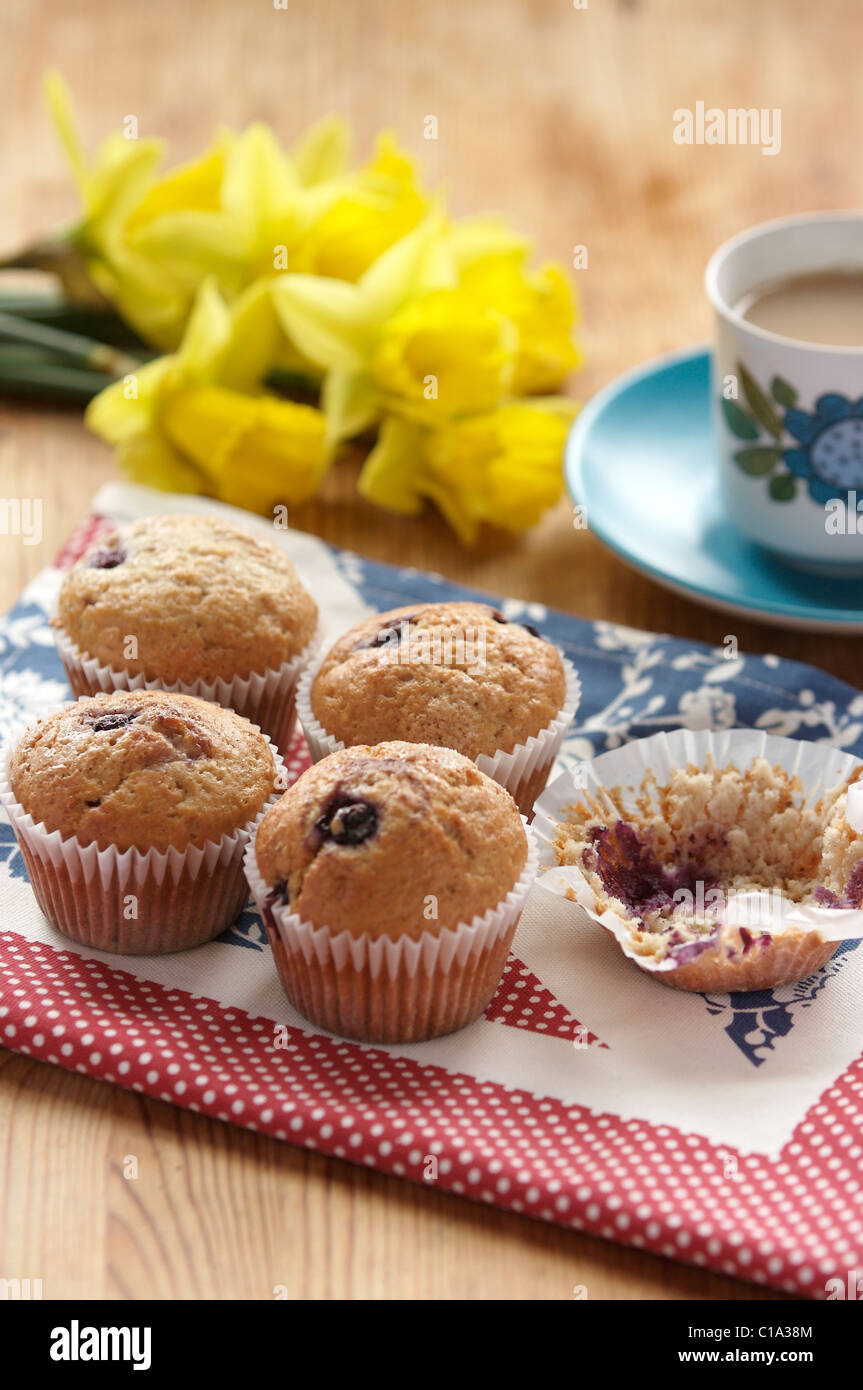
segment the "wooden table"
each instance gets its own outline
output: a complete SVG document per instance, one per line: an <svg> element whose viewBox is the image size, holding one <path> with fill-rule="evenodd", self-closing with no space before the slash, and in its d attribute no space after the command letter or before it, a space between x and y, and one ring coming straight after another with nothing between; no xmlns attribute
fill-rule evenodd
<svg viewBox="0 0 863 1390"><path fill-rule="evenodd" d="M575 244L587 245L589 268L578 271L589 363L572 387L582 400L622 370L656 353L708 338L711 320L700 288L704 263L715 244L749 223L785 212L859 204L863 10L842 0L747 0L592 0L581 10L567 0L441 0L425 6L393 0L291 0L288 10L236 0L120 6L101 0L59 6L44 0L7 0L0 13L0 138L3 170L0 251L72 215L74 199L40 105L39 74L49 64L63 69L79 98L83 128L92 142L134 113L143 132L167 136L178 159L195 153L215 126L265 118L287 137L330 108L351 117L364 150L377 128L392 127L424 161L430 182L447 184L457 212L498 209L535 238L538 254L569 262ZM583 1283L592 1298L764 1298L757 1288L419 1189L4 1052L0 1056L0 1276L43 1277L46 1297L268 1298L283 1283L293 1298L566 1299ZM347 464L331 476L323 499L293 514L292 523L377 559L413 562L459 580L581 614L719 643L732 630L743 648L804 658L857 683L860 640L794 633L713 613L665 591L626 568L587 533L573 530L565 502L522 540L487 537L473 553L464 552L434 515L410 523L378 512L353 497L353 469ZM0 495L44 498L44 544L37 549L0 536L0 599L5 606L56 550L100 483L115 475L109 451L85 432L76 414L0 406ZM747 147L681 147L672 141L673 111L700 101L723 107L780 107L782 152L774 158ZM133 1184L121 1176L124 1155L137 1154L141 1177ZM438 116L439 140L423 140L424 117Z"/></svg>

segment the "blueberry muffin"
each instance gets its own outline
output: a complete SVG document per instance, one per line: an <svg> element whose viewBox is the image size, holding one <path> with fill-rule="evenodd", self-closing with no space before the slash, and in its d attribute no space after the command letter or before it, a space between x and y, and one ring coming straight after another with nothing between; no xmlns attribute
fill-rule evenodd
<svg viewBox="0 0 863 1390"><path fill-rule="evenodd" d="M337 751L311 767L261 819L254 845L247 852L247 873L265 922L282 982L291 1002L316 1024L343 1035L378 1042L419 1040L459 1028L482 1014L497 986L531 879L528 837L511 796L462 755L446 749L395 741Z"/></svg>
<svg viewBox="0 0 863 1390"><path fill-rule="evenodd" d="M315 672L309 671L299 693L300 715L313 755L320 756L339 747L395 739L449 747L478 762L479 767L507 787L527 816L545 782L574 709L573 680L559 651L529 624L508 621L499 611L483 603L457 602L409 606L375 615L346 632L328 652Z"/></svg>
<svg viewBox="0 0 863 1390"><path fill-rule="evenodd" d="M840 938L834 934L827 909L858 912L863 906L863 838L848 826L845 816L846 784L817 799L807 798L799 778L759 755L747 767L719 766L710 756L703 766L674 767L662 784L649 772L637 788L598 786L580 791L556 825L553 847L558 865L578 871L569 893L614 934L628 957L672 987L703 992L732 992L767 989L810 976L835 954Z"/></svg>
<svg viewBox="0 0 863 1390"><path fill-rule="evenodd" d="M317 606L284 553L275 545L225 521L211 517L182 515L148 517L100 538L70 570L62 583L54 625L60 654L75 695L95 694L102 690L147 686L180 690L229 705L262 727L284 748L294 727L294 692L299 669L317 628Z"/></svg>
<svg viewBox="0 0 863 1390"><path fill-rule="evenodd" d="M190 696L158 691L117 692L79 700L29 728L9 759L7 804L40 907L52 923L72 939L107 950L136 954L181 950L212 938L233 921L246 901L241 859L253 822L275 792L278 768L268 741L254 726L234 712Z"/></svg>

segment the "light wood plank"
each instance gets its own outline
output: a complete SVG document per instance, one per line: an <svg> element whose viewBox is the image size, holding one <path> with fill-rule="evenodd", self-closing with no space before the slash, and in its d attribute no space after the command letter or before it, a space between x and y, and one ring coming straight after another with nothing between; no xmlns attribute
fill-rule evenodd
<svg viewBox="0 0 863 1390"><path fill-rule="evenodd" d="M560 0L439 0L431 6L392 0L292 0L287 12L224 0L195 5L162 0L134 6L91 0L60 6L44 0L8 0L0 12L0 252L74 213L74 199L40 105L39 78L44 66L61 66L79 97L84 132L93 142L128 114L137 114L142 132L163 134L178 158L194 154L217 124L269 119L287 139L328 108L354 120L362 149L386 125L423 159L431 182L446 185L458 212L498 209L535 238L538 254L568 260L573 244L587 244L590 269L578 273L590 361L572 388L583 399L620 371L656 353L709 337L710 317L700 288L704 262L717 243L751 221L809 207L840 208L858 202L863 10L838 0L756 0L732 7L720 0L590 0L587 12ZM761 1297L758 1289L402 1184L4 1053L0 1067L0 1275L44 1277L46 1297L268 1298L279 1282L296 1298L566 1299L583 1282L593 1298ZM475 553L464 552L434 516L413 523L383 515L355 499L349 463L330 477L323 499L294 514L293 523L372 557L432 568L460 581L596 617L719 643L733 629L743 648L801 657L858 683L860 640L795 634L710 613L630 572L588 535L574 532L565 502L524 539L486 538ZM110 453L69 413L0 405L0 495L43 498L45 534L40 548L0 537L0 601L5 607L61 544L100 483L114 474ZM723 106L782 107L783 152L771 159L750 148L680 148L672 142L672 112L700 100ZM423 117L438 116L439 141L423 141ZM123 1156L139 1157L138 1182L122 1178Z"/></svg>

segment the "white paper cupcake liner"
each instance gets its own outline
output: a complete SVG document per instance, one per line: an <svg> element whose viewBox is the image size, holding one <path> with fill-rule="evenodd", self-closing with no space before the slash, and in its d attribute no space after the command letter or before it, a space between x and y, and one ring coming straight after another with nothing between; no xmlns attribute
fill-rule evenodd
<svg viewBox="0 0 863 1390"><path fill-rule="evenodd" d="M190 683L145 678L143 673L132 674L103 664L82 652L61 626L53 629L55 643L70 685L76 697L106 692L156 689L195 696L231 709L247 718L268 735L282 753L286 753L296 726L296 686L301 673L313 658L320 642L321 627L317 628L312 639L298 656L278 667L228 681L222 678L210 682L200 679Z"/></svg>
<svg viewBox="0 0 863 1390"><path fill-rule="evenodd" d="M20 847L35 896L44 915L65 936L85 946L125 955L162 954L188 949L213 939L236 919L249 898L243 868L243 856L257 817L218 840L180 850L99 849L95 843L85 844L73 836L64 837L34 819L16 799L9 779L12 755L27 727L20 727L0 751L0 799ZM276 770L276 789L263 805L260 814L277 801L288 781L285 764L271 740L267 737Z"/></svg>
<svg viewBox="0 0 863 1390"><path fill-rule="evenodd" d="M584 762L558 777L539 799L532 828L539 841L541 887L567 899L610 932L626 957L666 984L683 989L714 993L763 989L805 978L826 963L841 942L863 938L863 910L797 905L766 892L738 894L729 903L719 941L683 953L683 960L666 957L660 960L638 953L632 940L632 920L610 908L601 911L589 882L577 865L559 865L553 844L568 807L584 796L619 787L626 804L628 788L639 788L649 771L660 787L667 784L673 771L691 764L702 768L711 755L718 769L731 764L743 771L759 756L800 780L807 802L813 802L842 783L862 760L828 745L773 736L758 730L734 729L725 731L680 730L634 741Z"/></svg>
<svg viewBox="0 0 863 1390"><path fill-rule="evenodd" d="M417 940L408 936L371 938L367 933L357 936L348 931L313 926L285 905L269 902L270 892L258 869L255 850L257 824L245 852L246 877L269 937L281 983L292 1005L315 1025L342 1036L378 1043L403 1043L426 1040L459 1029L481 1016L497 989L516 928L538 869L538 847L527 825L528 858L518 879L501 903L469 921L436 933L425 931Z"/></svg>
<svg viewBox="0 0 863 1390"><path fill-rule="evenodd" d="M535 800L544 787L578 707L581 695L580 679L572 663L561 653L566 681L565 701L560 711L545 728L508 752L499 750L493 755L480 754L474 761L481 770L509 791L523 816L531 818ZM311 689L324 658L308 665L299 678L296 699L299 718L313 761L317 761L345 747L344 743L326 731L313 713L311 705Z"/></svg>

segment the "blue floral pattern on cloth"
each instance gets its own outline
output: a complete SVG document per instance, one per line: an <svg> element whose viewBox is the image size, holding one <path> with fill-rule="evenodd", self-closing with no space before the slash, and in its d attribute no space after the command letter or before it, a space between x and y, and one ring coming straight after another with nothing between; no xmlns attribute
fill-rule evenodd
<svg viewBox="0 0 863 1390"><path fill-rule="evenodd" d="M759 1067L774 1048L775 1040L787 1035L793 1026L795 1010L809 1008L831 979L847 964L849 954L857 949L861 942L844 942L827 964L812 976L789 985L764 991L704 996L710 1013L726 1019L725 1031L750 1062Z"/></svg>
<svg viewBox="0 0 863 1390"><path fill-rule="evenodd" d="M248 906L231 926L217 938L221 943L240 946L244 948L259 951L266 949L267 945L266 931L260 917L257 912L252 906Z"/></svg>
<svg viewBox="0 0 863 1390"><path fill-rule="evenodd" d="M0 864L5 864L11 878L25 879L27 875L24 861L10 824L4 818L0 823Z"/></svg>
<svg viewBox="0 0 863 1390"><path fill-rule="evenodd" d="M373 609L462 598L490 601L509 618L530 621L561 648L579 670L583 689L582 703L562 749L562 762L570 764L661 730L754 727L772 734L826 742L863 758L863 693L813 667L771 656L742 655L691 641L573 617L537 604L491 596L422 571L390 567L343 551L332 551L340 573ZM70 698L37 584L0 622L0 737ZM820 973L795 985L755 994L704 997L709 1011L725 1020L725 1032L756 1067L792 1027L796 1010L809 1007L828 987L858 943L846 943ZM258 915L248 908L218 940L245 949L266 950L266 936ZM0 819L0 862L14 878L27 876L9 824Z"/></svg>

